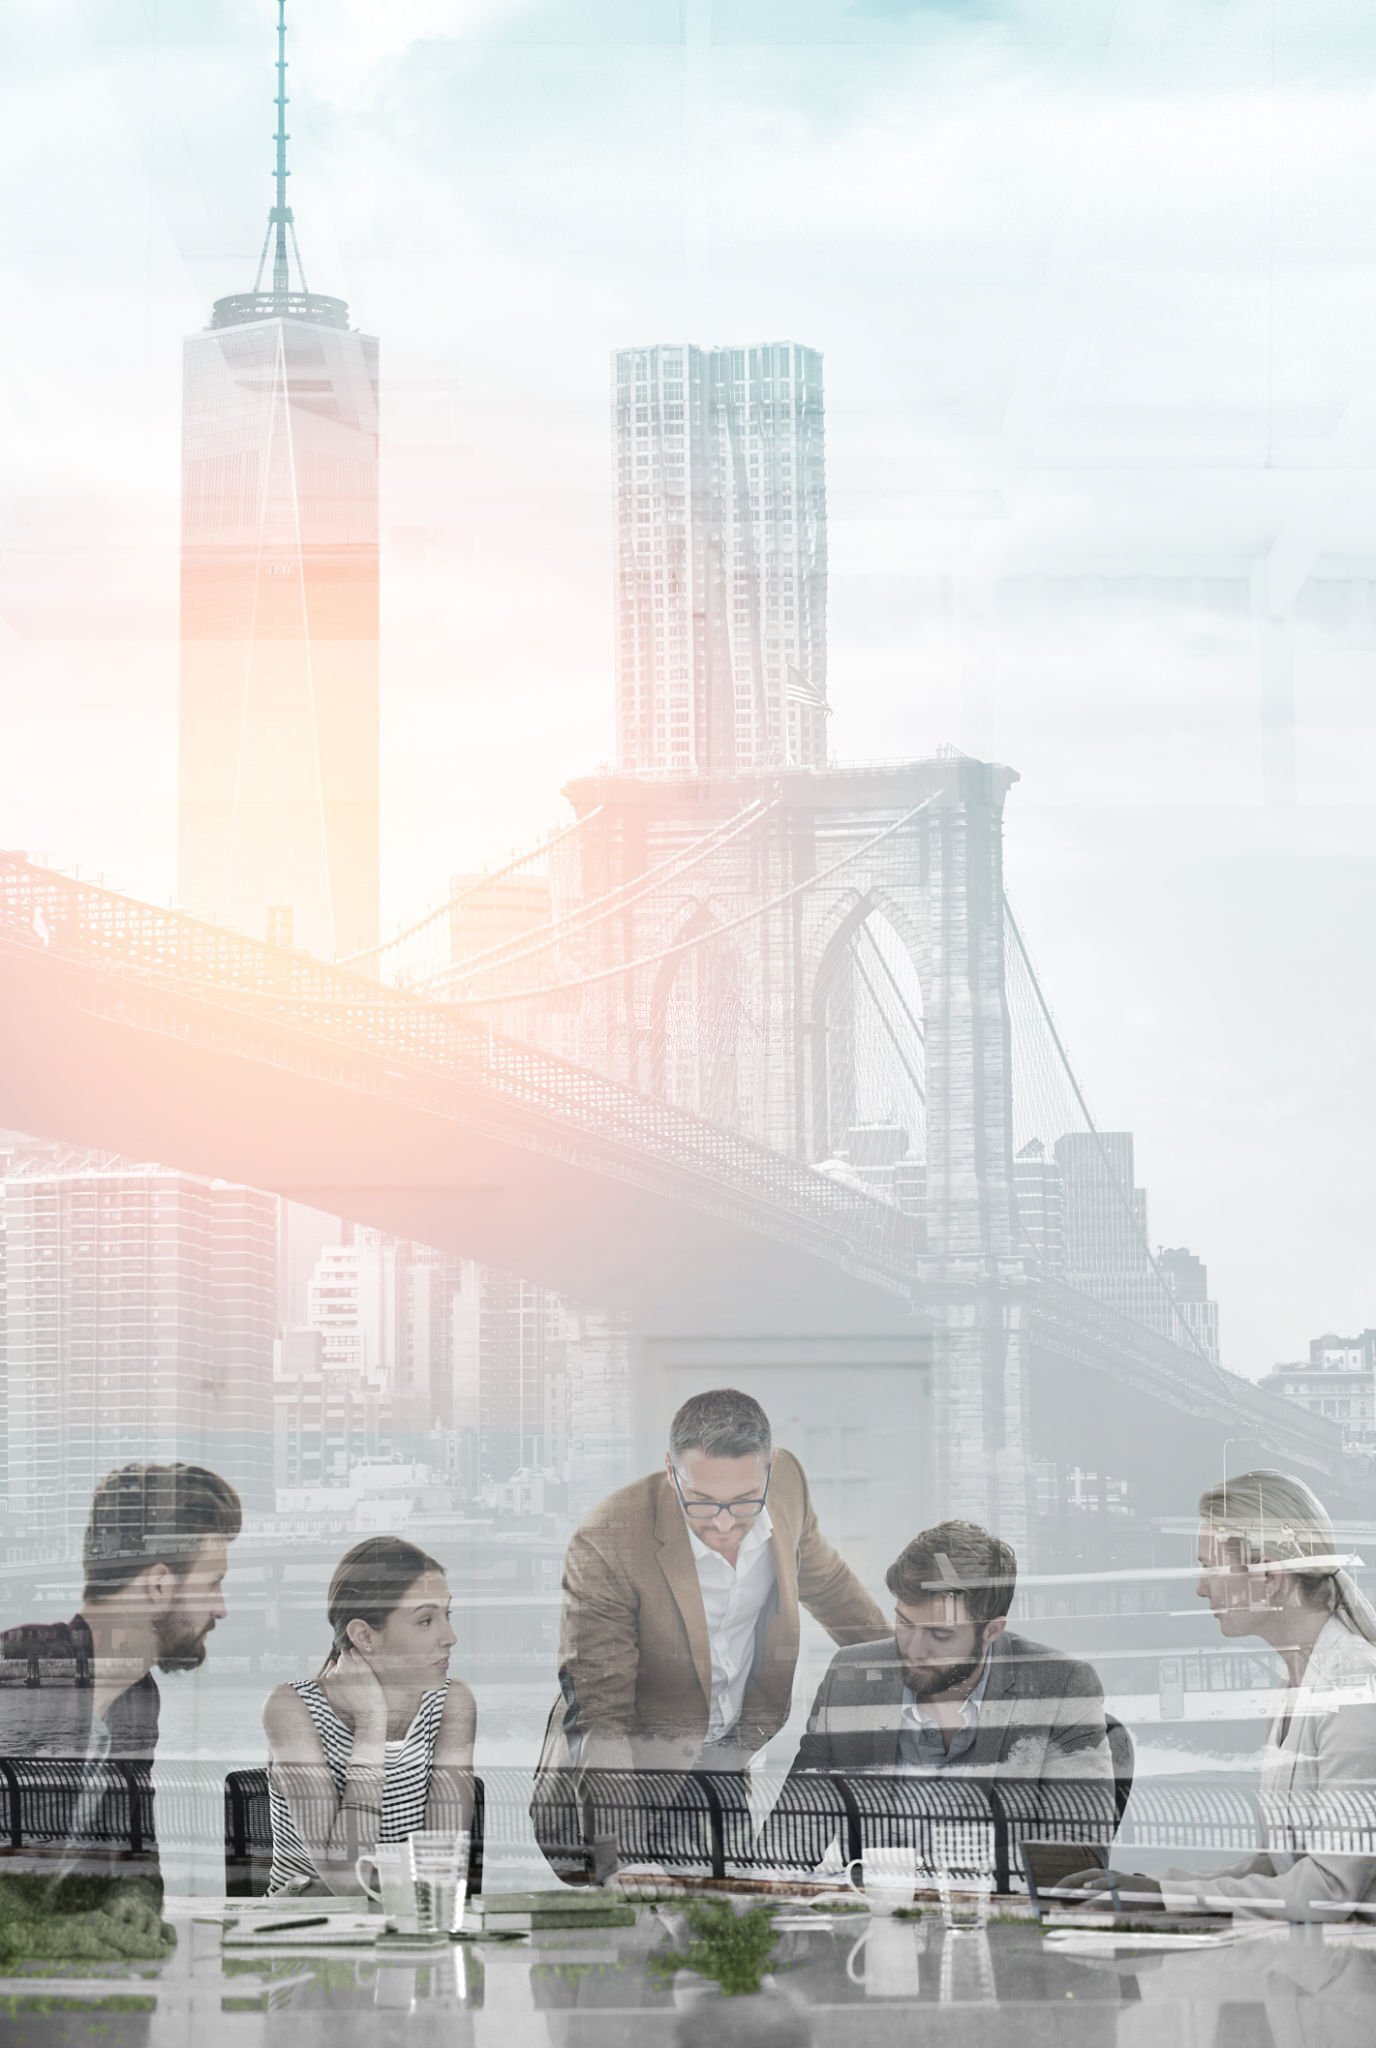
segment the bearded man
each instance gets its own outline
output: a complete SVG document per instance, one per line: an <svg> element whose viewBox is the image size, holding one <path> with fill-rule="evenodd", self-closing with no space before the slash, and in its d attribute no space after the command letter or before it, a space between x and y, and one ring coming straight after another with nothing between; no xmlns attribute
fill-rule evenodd
<svg viewBox="0 0 1376 2048"><path fill-rule="evenodd" d="M894 1604L893 1636L838 1651L822 1682L791 1772L905 1770L1013 1779L1030 1786L1069 1781L1092 1789L1088 1807L1112 1815L1113 1771L1101 1684L1091 1665L1007 1630L1016 1581L1016 1558L1009 1545L973 1524L954 1519L922 1532L907 1545L885 1576Z"/></svg>
<svg viewBox="0 0 1376 2048"><path fill-rule="evenodd" d="M227 1613L223 1592L230 1542L241 1532L242 1510L235 1488L203 1466L131 1464L107 1474L95 1490L83 1546L84 1588L81 1608L69 1621L22 1624L0 1633L0 1756L22 1762L53 1761L45 1796L19 1815L22 1841L5 1863L4 1876L37 1881L0 1902L7 1916L101 1912L134 1919L144 1933L157 1927L162 1888L152 1816L150 1771L158 1736L160 1694L153 1672L191 1672L204 1662L209 1634Z"/></svg>

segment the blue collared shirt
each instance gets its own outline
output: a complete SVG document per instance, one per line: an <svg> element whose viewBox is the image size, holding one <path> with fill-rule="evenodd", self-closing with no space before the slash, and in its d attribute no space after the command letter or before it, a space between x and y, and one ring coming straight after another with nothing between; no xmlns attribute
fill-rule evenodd
<svg viewBox="0 0 1376 2048"><path fill-rule="evenodd" d="M986 1653L983 1668L975 1685L962 1703L960 1726L952 1735L949 1749L944 1745L941 1728L923 1703L916 1701L909 1687L904 1686L899 1743L899 1761L905 1767L930 1771L948 1767L966 1757L974 1744L979 1724L979 1712L987 1688L992 1658Z"/></svg>

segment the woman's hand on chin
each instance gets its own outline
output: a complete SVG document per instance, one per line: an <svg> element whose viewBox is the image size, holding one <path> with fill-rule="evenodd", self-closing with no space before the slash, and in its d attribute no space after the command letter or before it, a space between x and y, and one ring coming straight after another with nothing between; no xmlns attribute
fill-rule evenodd
<svg viewBox="0 0 1376 2048"><path fill-rule="evenodd" d="M387 1699L367 1657L352 1646L348 1646L322 1680L322 1687L335 1710L353 1724L356 1733L362 1730L385 1733L387 1718Z"/></svg>

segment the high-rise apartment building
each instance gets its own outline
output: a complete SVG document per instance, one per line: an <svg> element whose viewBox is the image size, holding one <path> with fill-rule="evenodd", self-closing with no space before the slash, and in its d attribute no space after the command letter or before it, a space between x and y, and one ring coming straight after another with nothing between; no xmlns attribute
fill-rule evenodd
<svg viewBox="0 0 1376 2048"><path fill-rule="evenodd" d="M1145 1190L1134 1185L1134 1144L1131 1132L1090 1132L1064 1134L1055 1142L1054 1159L1061 1176L1065 1277L1072 1285L1149 1328L1181 1339L1183 1332L1168 1289L1154 1269L1147 1236L1147 1199Z"/></svg>
<svg viewBox="0 0 1376 2048"><path fill-rule="evenodd" d="M75 1155L21 1161L8 1177L5 1192L5 1289L8 1404L7 1487L11 1513L28 1541L66 1551L80 1541L94 1484L110 1468L134 1461L185 1459L209 1464L236 1485L250 1513L272 1507L272 1375L276 1296L276 1203L270 1195L153 1166Z"/></svg>
<svg viewBox="0 0 1376 2048"><path fill-rule="evenodd" d="M1021 1253L1050 1276L1063 1275L1066 1255L1064 1185L1060 1166L1048 1156L1043 1141L1034 1138L1021 1148L1014 1159L1014 1187Z"/></svg>
<svg viewBox="0 0 1376 2048"><path fill-rule="evenodd" d="M691 774L825 764L827 554L822 366L818 351L784 342L738 349L661 345L617 352L613 400L617 496L618 756L625 771Z"/></svg>
<svg viewBox="0 0 1376 2048"><path fill-rule="evenodd" d="M1154 1261L1147 1239L1147 1191L1135 1185L1134 1143L1132 1133L1083 1131L1061 1135L1051 1156L1039 1137L1021 1147L1013 1162L1020 1253L1043 1275L1060 1279L1143 1325L1219 1363L1218 1306L1208 1296L1207 1271L1202 1261L1185 1249L1163 1250Z"/></svg>
<svg viewBox="0 0 1376 2048"><path fill-rule="evenodd" d="M278 1490L346 1486L355 1466L378 1459L392 1450L392 1405L389 1393L377 1382L367 1382L351 1371L325 1368L323 1333L308 1327L289 1327L281 1332L274 1348L274 1477Z"/></svg>
<svg viewBox="0 0 1376 2048"><path fill-rule="evenodd" d="M307 1324L321 1336L321 1371L388 1397L394 1446L404 1442L411 1448L435 1427L451 1427L454 1401L454 1352L461 1270L459 1262L438 1251L368 1229L351 1228L344 1243L322 1247L309 1289Z"/></svg>
<svg viewBox="0 0 1376 2048"><path fill-rule="evenodd" d="M345 301L307 290L286 195L285 0L279 0L276 195L255 289L217 300L209 329L188 338L184 346L179 794L179 894L183 909L325 956L346 956L376 943L378 925L378 344L349 326ZM260 288L271 255L271 287Z"/></svg>
<svg viewBox="0 0 1376 2048"><path fill-rule="evenodd" d="M1204 1262L1186 1248L1161 1248L1158 1254L1158 1265L1170 1288L1185 1326L1197 1346L1213 1364L1220 1363L1219 1322L1218 1303L1209 1296L1207 1267Z"/></svg>
<svg viewBox="0 0 1376 2048"><path fill-rule="evenodd" d="M456 1319L456 1422L475 1442L478 1473L483 1481L501 1484L520 1469L561 1463L567 1448L565 1414L565 1305L561 1298L515 1275L465 1262Z"/></svg>

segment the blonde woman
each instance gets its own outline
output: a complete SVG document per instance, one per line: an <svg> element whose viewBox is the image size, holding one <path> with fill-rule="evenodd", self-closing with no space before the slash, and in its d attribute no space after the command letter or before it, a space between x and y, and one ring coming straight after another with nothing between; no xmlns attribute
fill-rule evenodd
<svg viewBox="0 0 1376 2048"><path fill-rule="evenodd" d="M1288 1683L1279 1715L1269 1731L1261 1766L1262 1846L1257 1855L1215 1873L1169 1872L1159 1879L1090 1871L1066 1883L1091 1892L1117 1887L1137 1903L1157 1900L1169 1910L1228 1910L1296 1921L1335 1917L1376 1893L1376 1854L1329 1849L1324 1842L1334 1829L1356 1823L1366 1831L1376 1823L1376 1612L1348 1573L1326 1511L1303 1481L1263 1469L1228 1480L1200 1499L1198 1596L1207 1600L1225 1638L1258 1637L1281 1655Z"/></svg>

